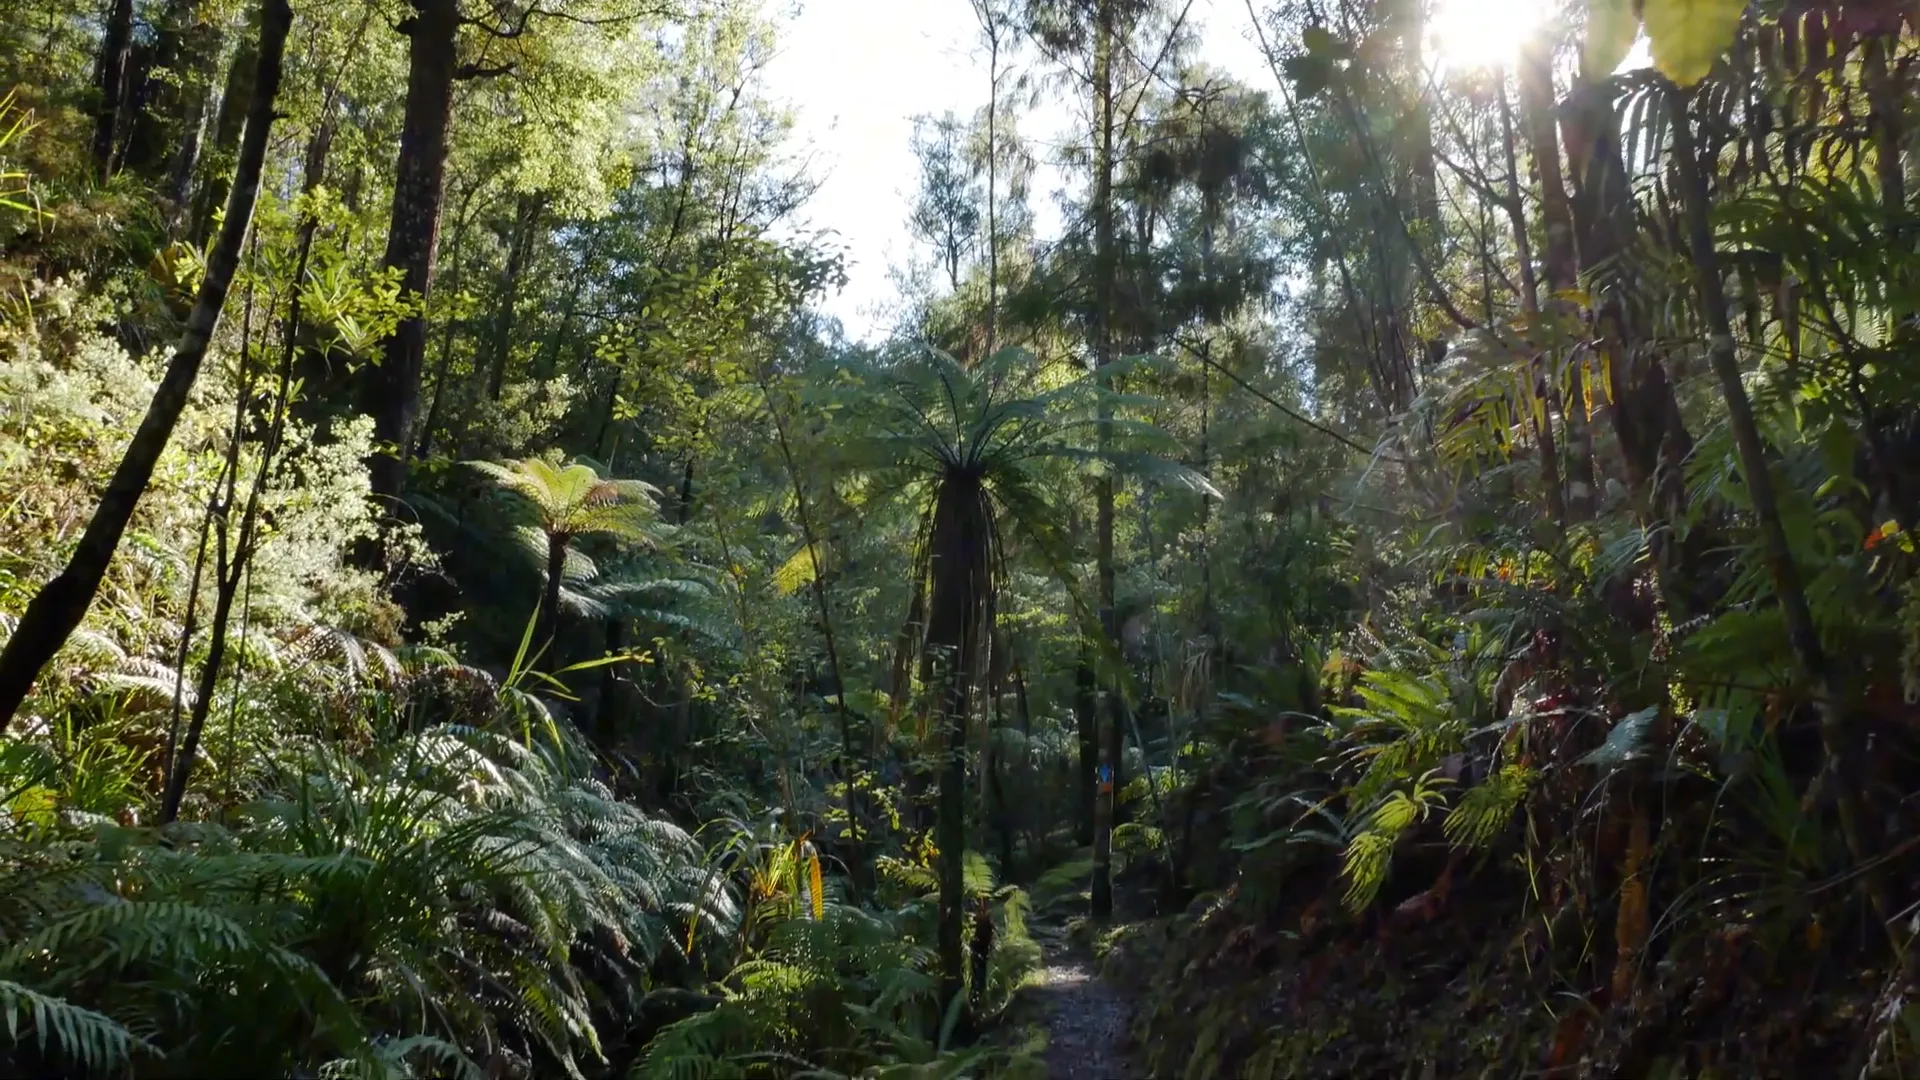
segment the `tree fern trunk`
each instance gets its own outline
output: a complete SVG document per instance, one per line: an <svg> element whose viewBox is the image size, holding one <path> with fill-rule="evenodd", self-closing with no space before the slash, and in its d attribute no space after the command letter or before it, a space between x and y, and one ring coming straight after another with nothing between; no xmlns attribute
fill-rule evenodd
<svg viewBox="0 0 1920 1080"><path fill-rule="evenodd" d="M549 534L544 595L540 612L540 627L536 635L536 645L546 648L542 658L542 667L550 672L559 668L558 620L561 589L569 540L565 534Z"/></svg>
<svg viewBox="0 0 1920 1080"><path fill-rule="evenodd" d="M929 665L940 721L937 749L940 768L936 844L939 851L938 954L943 1008L961 992L964 982L964 863L966 847L967 727L974 708L974 689L982 674L980 660L994 586L990 563L992 526L988 501L977 477L958 471L944 478L937 493L929 542L930 591L927 641Z"/></svg>

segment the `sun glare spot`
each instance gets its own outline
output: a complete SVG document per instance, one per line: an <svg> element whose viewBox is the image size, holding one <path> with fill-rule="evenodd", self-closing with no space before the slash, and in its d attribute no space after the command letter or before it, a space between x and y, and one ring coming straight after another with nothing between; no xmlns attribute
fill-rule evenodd
<svg viewBox="0 0 1920 1080"><path fill-rule="evenodd" d="M1553 6L1548 0L1438 0L1432 10L1428 30L1432 61L1443 72L1465 72L1514 64L1528 36L1535 31Z"/></svg>

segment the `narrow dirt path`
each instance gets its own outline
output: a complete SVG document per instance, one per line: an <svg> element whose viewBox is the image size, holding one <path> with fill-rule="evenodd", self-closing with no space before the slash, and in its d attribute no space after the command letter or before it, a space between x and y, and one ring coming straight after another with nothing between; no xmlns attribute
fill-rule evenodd
<svg viewBox="0 0 1920 1080"><path fill-rule="evenodd" d="M1132 1007L1126 996L1099 977L1092 958L1050 935L1035 934L1046 948L1047 962L1040 981L1029 989L1043 1016L1048 1038L1045 1056L1050 1080L1131 1080L1136 1075L1128 1069L1123 1049L1127 1040Z"/></svg>

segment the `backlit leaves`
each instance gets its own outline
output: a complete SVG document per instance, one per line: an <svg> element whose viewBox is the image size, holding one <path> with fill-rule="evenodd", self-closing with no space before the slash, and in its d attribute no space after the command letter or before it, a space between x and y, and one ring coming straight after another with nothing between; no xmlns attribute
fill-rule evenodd
<svg viewBox="0 0 1920 1080"><path fill-rule="evenodd" d="M1681 87L1692 86L1707 76L1718 58L1731 47L1746 5L1743 0L1645 0L1643 16L1655 66Z"/></svg>
<svg viewBox="0 0 1920 1080"><path fill-rule="evenodd" d="M1584 59L1588 77L1603 78L1618 68L1630 49L1639 31L1640 19L1632 0L1591 0L1588 11Z"/></svg>

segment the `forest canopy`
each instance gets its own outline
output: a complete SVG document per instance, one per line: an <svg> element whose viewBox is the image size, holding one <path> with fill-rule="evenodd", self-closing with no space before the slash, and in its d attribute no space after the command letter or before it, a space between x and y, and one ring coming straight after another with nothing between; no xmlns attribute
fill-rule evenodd
<svg viewBox="0 0 1920 1080"><path fill-rule="evenodd" d="M1228 71L1189 0L970 0L971 107L914 118L900 224L911 241L883 332L858 339L830 315L850 254L811 208L824 176L768 74L787 23L760 0L17 0L0 27L0 1074L39 1077L798 1077L1891 1076L1920 1062L1920 763L1920 215L1920 11L1911 0L1254 0L1211 8L1257 49L1260 71ZM1096 955L1132 1034L1086 1056L1058 972Z"/></svg>

